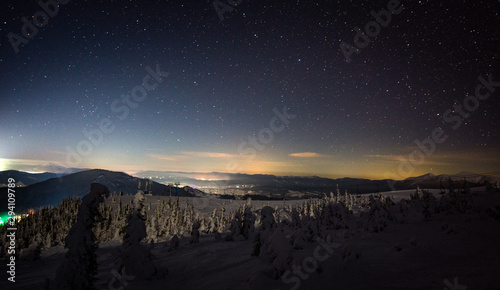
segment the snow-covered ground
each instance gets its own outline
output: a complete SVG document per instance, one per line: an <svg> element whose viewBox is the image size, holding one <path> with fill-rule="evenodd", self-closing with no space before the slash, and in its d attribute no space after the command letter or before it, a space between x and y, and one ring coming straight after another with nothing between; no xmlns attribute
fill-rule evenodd
<svg viewBox="0 0 500 290"><path fill-rule="evenodd" d="M421 209L410 204L406 223L390 222L382 232L365 231L360 217L362 209L358 206L353 208L353 218L347 229L321 229L321 237L305 243L302 249L292 249L289 254L293 261L281 277L276 277L274 268L263 259L251 255L254 245L254 239L238 241L217 241L213 234L202 235L199 243L190 244L189 237L183 237L177 250L169 251L169 241L160 241L151 246L152 260L157 269L168 269L168 276L149 280L132 279L124 273L118 274L114 269L115 258L120 254L121 240L102 243L97 251L99 267L96 284L98 289L467 289L500 289L500 220L485 212L488 208L500 210L500 192L488 191L484 188L473 189L474 210L466 213L444 213L434 214L428 220L424 220ZM18 262L16 269L16 283L6 282L5 271L2 271L1 289L43 289L45 278L54 279L57 267L63 259L66 250L59 246L42 251L41 260L30 262ZM204 216L208 216L215 208L225 207L228 213L235 210L246 201L236 200L223 200L215 198L200 198L180 197L181 204L188 202ZM253 209L258 211L266 206L282 208L304 204L303 200L287 201L252 201ZM396 202L408 198L413 191L384 192L384 196L394 196ZM154 208L157 201L167 197L147 196L144 204ZM286 241L291 241L291 233L284 231ZM431 191L439 199L440 191ZM283 249L291 247L284 242ZM5 265L4 259L0 262Z"/></svg>

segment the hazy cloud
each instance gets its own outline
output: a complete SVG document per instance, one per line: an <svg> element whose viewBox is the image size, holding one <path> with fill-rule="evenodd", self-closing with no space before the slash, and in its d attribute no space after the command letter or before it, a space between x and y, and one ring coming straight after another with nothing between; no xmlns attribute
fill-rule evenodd
<svg viewBox="0 0 500 290"><path fill-rule="evenodd" d="M240 156L236 154L232 154L216 152L200 152L189 151L185 152L180 152L184 155L192 157L212 158L235 158L240 157Z"/></svg>
<svg viewBox="0 0 500 290"><path fill-rule="evenodd" d="M328 157L328 155L321 154L313 152L302 152L298 153L292 153L288 155L292 157L307 158L313 158Z"/></svg>
<svg viewBox="0 0 500 290"><path fill-rule="evenodd" d="M148 157L159 160L169 161L173 161L177 160L179 156L166 155L158 154L147 154Z"/></svg>

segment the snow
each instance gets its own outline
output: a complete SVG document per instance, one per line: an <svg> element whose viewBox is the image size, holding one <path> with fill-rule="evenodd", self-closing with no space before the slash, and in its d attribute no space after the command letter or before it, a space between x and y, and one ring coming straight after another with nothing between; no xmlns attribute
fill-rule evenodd
<svg viewBox="0 0 500 290"><path fill-rule="evenodd" d="M50 281L50 289L87 289L91 288L94 282L92 278L97 271L98 266L96 261L97 257L95 251L98 247L92 228L97 216L99 203L104 202L104 196L109 195L109 190L105 186L96 183L92 183L90 191L83 199L77 215L77 221L70 231L65 240L65 244L68 250L63 261L58 266L55 279Z"/></svg>
<svg viewBox="0 0 500 290"><path fill-rule="evenodd" d="M440 190L430 190L436 200L429 197L415 201L410 201L410 196L415 190L382 193L384 197L370 202L366 196L355 196L351 213L343 204L336 203L321 214L329 214L333 222L342 220L341 226L326 226L332 223L322 219L315 223L315 212L320 206L316 200L273 201L251 201L251 207L257 218L251 231L269 232L262 241L265 258L251 256L255 243L254 238L241 238L230 241L217 240L214 233L200 233L199 224L194 224L187 235L159 241L151 248L144 242L140 248L148 247L152 264L163 274L132 278L126 273L114 272L116 259L121 253L121 241L113 240L100 244L96 252L99 267L95 284L98 289L110 289L109 282L113 280L117 289L123 281L128 285L125 289L409 289L460 289L459 285L472 289L500 289L500 248L498 244L500 237L500 192L476 187L469 196L473 202L473 209L462 212L451 210L450 203L442 204ZM57 246L41 251L41 260L27 261L18 261L16 284L6 284L5 273L1 275L0 289L43 289L45 277L54 279L56 270L67 252L63 247ZM245 201L208 198L180 197L180 204L184 207L187 201L201 217L209 218L216 207L219 212L224 204L226 217L244 207ZM151 209L146 211L149 216L164 197L144 196L144 204L151 204ZM242 233L242 226L249 217L234 215L240 222L233 225L233 233ZM285 208L293 209L290 213L280 213L280 219L293 219L288 226L278 222L274 215ZM126 258L139 263L147 253L137 252L138 257ZM295 223L302 221L304 212L308 214L307 223L301 226ZM122 203L127 204L135 196L123 196ZM429 203L430 218L425 218L424 210ZM362 205L364 199L373 205L371 209ZM374 222L381 231L372 231ZM229 225L224 234L231 233ZM199 241L193 243L193 234ZM247 220L245 228L250 228Z"/></svg>

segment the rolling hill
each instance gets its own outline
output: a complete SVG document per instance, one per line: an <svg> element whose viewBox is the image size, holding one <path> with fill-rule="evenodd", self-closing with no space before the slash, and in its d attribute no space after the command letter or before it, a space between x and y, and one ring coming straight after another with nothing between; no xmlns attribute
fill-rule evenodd
<svg viewBox="0 0 500 290"><path fill-rule="evenodd" d="M138 176L151 178L158 182L167 182L177 181L190 186L202 187L229 188L239 186L245 186L247 189L263 191L277 189L283 190L312 191L322 191L324 192L335 191L338 184L342 193L346 190L351 193L357 193L362 194L366 193L390 191L394 189L399 190L415 189L417 187L431 189L449 188L451 179L454 187L463 187L465 180L470 188L499 182L500 178L467 172L463 172L451 175L434 175L430 173L421 176L408 178L404 180L398 181L388 179L384 180L373 180L358 178L343 178L333 179L314 176L301 177L299 176L281 176L257 174L253 175L237 173L221 173L217 172L207 173L178 172L164 171L145 171L136 173ZM391 183L395 188L391 188Z"/></svg>
<svg viewBox="0 0 500 290"><path fill-rule="evenodd" d="M448 188L450 187L450 180L451 184L454 188L462 188L465 184L469 187L474 187L486 185L490 184L494 184L500 181L500 178L496 177L479 174L468 172L461 172L457 174L447 175L435 175L431 173L416 177L411 177L404 180L396 183L396 189L412 189L418 186L421 188L440 189L441 187Z"/></svg>
<svg viewBox="0 0 500 290"><path fill-rule="evenodd" d="M343 194L345 190L354 194L359 194L391 191L390 184L392 183L396 190L414 189L418 187L428 189L450 188L450 179L454 187L459 188L463 187L466 181L468 187L474 187L498 183L500 178L467 172L463 172L452 175L438 175L428 174L399 181L387 180L374 180L355 178L346 178L332 179L315 176L308 177L290 176L259 175L219 173L157 172L138 172L141 177L152 178L152 195L165 195L194 196L197 192L190 187L180 188L171 187L160 182L180 181L191 186L210 187L234 187L242 185L249 189L264 192L279 190L314 191L327 193L331 191L335 192L337 184ZM30 208L36 209L45 206L53 206L59 204L62 199L75 196L81 197L88 193L88 188L91 183L98 182L108 187L111 192L136 194L138 187L138 183L142 178L134 177L124 173L98 169L93 169L65 175L61 177L53 173L33 174L12 170L0 172L0 176L6 183L9 177L13 177L18 183L16 189L16 211L19 213ZM3 186L0 190L0 200L7 201L7 188ZM0 212L6 212L7 202L0 202ZM145 181L142 181L141 189L144 189Z"/></svg>
<svg viewBox="0 0 500 290"><path fill-rule="evenodd" d="M45 206L53 206L58 204L65 198L76 196L82 197L88 193L88 188L91 183L96 182L106 186L112 192L120 193L119 192L134 194L138 191L138 184L141 179L121 172L117 172L98 169L94 169L66 175L60 178L53 178L24 187L16 187L16 212L19 213L30 208L36 209ZM194 196L183 188L173 188L153 181L152 186L152 195L169 195L171 191L173 197L176 193L180 196ZM7 188L0 188L0 200L7 200ZM5 212L7 205L6 201L0 204L0 212ZM141 181L141 189L144 190L145 181Z"/></svg>
<svg viewBox="0 0 500 290"><path fill-rule="evenodd" d="M0 171L0 181L5 185L8 181L9 178L13 178L15 181L17 186L27 186L53 178L61 176L60 174L46 172L44 173L30 173L21 171L13 170Z"/></svg>

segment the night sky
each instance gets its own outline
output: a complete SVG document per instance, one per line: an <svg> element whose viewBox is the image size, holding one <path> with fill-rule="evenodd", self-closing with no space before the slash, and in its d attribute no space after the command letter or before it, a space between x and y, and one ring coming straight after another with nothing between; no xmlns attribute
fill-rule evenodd
<svg viewBox="0 0 500 290"><path fill-rule="evenodd" d="M36 23L49 22L35 33L29 29L36 13L44 10L34 1L11 1L0 3L0 27L2 39L0 46L0 169L18 169L30 171L51 171L51 165L82 168L100 168L131 173L143 170L258 173L282 175L316 175L326 177L404 178L429 173L448 174L466 171L500 175L500 83L499 50L500 31L500 1L402 1L397 7L386 1L228 1L239 5L232 11L221 12L222 22L212 1L68 1L55 12L51 5L46 19L39 12ZM388 10L393 7L390 22L381 15L379 29L365 30L365 25L376 19L369 11ZM355 43L356 27L377 37L361 37ZM231 8L223 0L217 9ZM491 83L484 88L478 76ZM342 47L351 53L346 59ZM475 96L478 85L482 97Z"/></svg>

